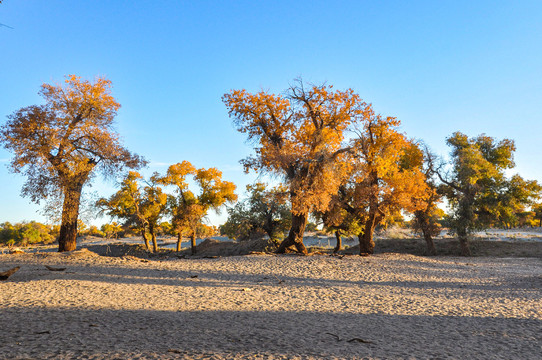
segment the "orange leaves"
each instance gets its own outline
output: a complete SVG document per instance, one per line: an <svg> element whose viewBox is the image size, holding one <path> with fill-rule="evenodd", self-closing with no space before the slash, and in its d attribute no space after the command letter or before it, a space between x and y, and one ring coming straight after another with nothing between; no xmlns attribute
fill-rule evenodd
<svg viewBox="0 0 542 360"><path fill-rule="evenodd" d="M425 176L422 171L423 154L415 143L407 139L405 135L396 131L400 123L396 118L390 117L385 118L368 111L362 124L358 124L357 131L358 137L353 140L353 149L355 161L353 177L351 181L355 189L352 206L358 209L358 213L379 214L381 220L402 210L412 212L419 209L423 202L422 200L428 197L428 187L425 181Z"/></svg>
<svg viewBox="0 0 542 360"><path fill-rule="evenodd" d="M215 168L203 169L205 168L197 169L188 160L172 165L168 169L167 174L158 181L165 185L173 185L176 189L177 195L171 204L171 211L173 218L173 223L179 228L187 228L191 231L198 225L207 214L210 209L218 210L221 206L227 202L232 202L237 200L237 196L234 192L237 187L231 182L222 180L222 172ZM199 195L189 190L189 176L199 186Z"/></svg>
<svg viewBox="0 0 542 360"><path fill-rule="evenodd" d="M120 106L112 96L110 90L111 82L104 78L96 78L93 83L73 75L68 75L63 85L43 84L39 93L46 101L45 105L32 106L18 110L9 117L10 121L2 127L0 138L5 147L13 151L15 156L11 164L14 171L24 171L28 178L27 184L23 190L23 194L31 196L34 201L47 196L46 193L30 185L34 183L40 183L42 188L48 187L63 190L75 182L85 183L97 167L106 177L115 173L125 167L136 168L145 163L139 156L132 154L120 144L119 135L112 130L112 124L117 110Z"/></svg>
<svg viewBox="0 0 542 360"><path fill-rule="evenodd" d="M246 169L268 172L283 175L289 187L293 211L297 213L307 213L314 209L327 209L330 197L337 191L339 184L347 177L348 166L344 164L345 157L338 155L344 150L345 130L360 116L366 111L367 105L350 89L343 91L334 91L331 86L313 85L308 87L299 80L283 95L274 95L263 92L251 94L244 90L236 90L224 95L223 99L235 124L240 132L247 133L249 140L254 140L256 156L242 161Z"/></svg>

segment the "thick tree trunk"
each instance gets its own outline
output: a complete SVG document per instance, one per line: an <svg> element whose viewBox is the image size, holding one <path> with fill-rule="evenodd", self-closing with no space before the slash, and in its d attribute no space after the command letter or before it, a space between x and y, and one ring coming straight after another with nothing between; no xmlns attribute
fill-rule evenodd
<svg viewBox="0 0 542 360"><path fill-rule="evenodd" d="M471 256L471 252L468 240L467 230L459 230L458 233L458 239L459 239L461 255L464 256Z"/></svg>
<svg viewBox="0 0 542 360"><path fill-rule="evenodd" d="M363 233L358 236L359 239L360 255L369 255L374 253L375 244L373 238L375 228L377 224L380 220L379 218L378 201L377 195L378 191L378 176L377 172L373 170L369 175L369 184L368 184L371 189L371 193L369 201L369 207L368 216L364 226Z"/></svg>
<svg viewBox="0 0 542 360"><path fill-rule="evenodd" d="M340 251L342 247L342 240L341 235L339 230L336 230L335 233L336 241L336 245L333 251L333 253L336 253Z"/></svg>
<svg viewBox="0 0 542 360"><path fill-rule="evenodd" d="M296 250L300 253L307 254L307 250L303 243L303 236L308 217L308 213L303 213L298 215L292 214L292 224L289 233L288 237L282 241L278 249L277 248L277 253L285 253L287 248L291 246L295 246Z"/></svg>
<svg viewBox="0 0 542 360"><path fill-rule="evenodd" d="M366 255L374 253L375 244L373 239L374 231L377 222L376 219L376 214L369 214L368 218L365 224L364 229L362 233L358 235L360 248L360 255Z"/></svg>
<svg viewBox="0 0 542 360"><path fill-rule="evenodd" d="M176 251L179 252L181 251L182 239L182 235L180 231L179 231L177 235L177 240Z"/></svg>
<svg viewBox="0 0 542 360"><path fill-rule="evenodd" d="M59 240L59 252L72 251L76 249L77 227L77 222L79 210L81 193L84 182L77 183L64 189L64 199L62 213L62 220L60 228Z"/></svg>
<svg viewBox="0 0 542 360"><path fill-rule="evenodd" d="M196 231L193 231L191 235L191 254L194 255L195 255L197 251L196 248Z"/></svg>
<svg viewBox="0 0 542 360"><path fill-rule="evenodd" d="M427 245L427 250L428 254L433 256L436 255L436 250L433 239L432 239L431 235L427 229L422 229L423 235Z"/></svg>
<svg viewBox="0 0 542 360"><path fill-rule="evenodd" d="M153 251L154 253L158 252L158 248L156 236L154 226L153 224L149 224L149 231L150 233L153 246Z"/></svg>
<svg viewBox="0 0 542 360"><path fill-rule="evenodd" d="M146 233L145 227L143 227L143 229L141 231L141 235L144 241L145 246L147 251L150 251L150 247L149 240Z"/></svg>
<svg viewBox="0 0 542 360"><path fill-rule="evenodd" d="M416 211L415 216L423 234L424 239L427 245L427 251L429 255L436 255L436 249L431 234L431 226L430 222L429 217L424 211Z"/></svg>

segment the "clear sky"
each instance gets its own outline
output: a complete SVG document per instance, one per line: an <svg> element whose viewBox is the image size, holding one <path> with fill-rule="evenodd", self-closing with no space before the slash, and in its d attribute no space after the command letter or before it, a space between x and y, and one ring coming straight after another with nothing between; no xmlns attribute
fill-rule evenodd
<svg viewBox="0 0 542 360"><path fill-rule="evenodd" d="M256 176L243 174L239 160L250 154L251 148L233 127L221 99L222 95L232 89L283 91L296 76L313 83L327 82L339 89L352 88L380 114L399 117L408 136L425 140L436 153L447 154L445 138L457 130L472 136L485 133L498 139L507 137L515 140L517 172L529 179L542 180L541 137L542 129L542 1L360 1L206 1L4 0L0 9L0 30L0 123L4 123L7 115L24 106L43 103L38 94L41 83L60 83L68 73L91 79L100 74L113 82L113 94L122 105L117 118L117 128L128 148L146 157L151 164L143 173L164 172L169 165L186 159L198 167L216 167L223 171L223 177L237 184L241 193ZM0 152L0 221L44 220L36 211L40 208L19 195L24 177L8 172L9 153L2 148ZM114 183L97 182L93 188L102 197L114 192ZM210 217L216 226L223 217Z"/></svg>

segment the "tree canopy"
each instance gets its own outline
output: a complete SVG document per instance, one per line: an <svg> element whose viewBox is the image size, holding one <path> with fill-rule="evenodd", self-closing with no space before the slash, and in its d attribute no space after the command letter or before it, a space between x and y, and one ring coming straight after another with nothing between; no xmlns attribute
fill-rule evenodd
<svg viewBox="0 0 542 360"><path fill-rule="evenodd" d="M257 184L247 185L248 198L243 201L239 201L235 206L228 209L228 219L226 223L221 226L221 233L231 238L243 240L249 239L266 234L272 239L278 239L291 226L291 214L290 209L285 198L286 191L279 186L274 188L268 189L266 184L262 183L255 183Z"/></svg>
<svg viewBox="0 0 542 360"><path fill-rule="evenodd" d="M370 106L365 113L364 122L357 122L355 130L356 136L353 140L351 149L353 169L349 179L342 188L343 208L356 218L361 226L359 236L361 254L372 254L375 246L373 239L375 227L384 221L404 210L411 212L415 211L420 205L413 199L422 199L426 197L426 190L425 177L421 170L423 155L416 143L407 139L405 135L396 130L401 122L393 117L386 117L376 115Z"/></svg>
<svg viewBox="0 0 542 360"><path fill-rule="evenodd" d="M504 139L498 142L493 138L483 134L471 139L460 132L456 132L446 140L451 149L451 170L445 174L438 174L443 184L442 190L448 199L452 209L451 225L453 230L458 234L462 255L470 255L470 249L467 236L474 231L488 227L496 217L502 217L516 206L534 203L540 194L541 188L536 181L525 181L517 174L510 179L506 177L505 171L514 167L513 154L516 146L512 140Z"/></svg>
<svg viewBox="0 0 542 360"><path fill-rule="evenodd" d="M62 222L59 241L59 251L67 251L74 250L76 245L77 221L82 188L97 171L106 176L114 175L125 167L138 168L145 163L140 157L130 152L121 145L119 135L113 130L113 122L120 105L113 97L110 90L111 82L104 78L96 78L94 83L73 75L68 75L63 85L55 85L43 84L39 93L45 100L45 105L33 105L20 109L8 116L9 120L0 130L0 142L15 155L10 164L12 170L17 173L23 173L27 178L21 193L37 203L55 193L60 195L63 200Z"/></svg>
<svg viewBox="0 0 542 360"><path fill-rule="evenodd" d="M307 87L299 80L287 90L285 95L275 95L262 91L251 95L245 90L234 90L222 97L238 130L247 135L249 140L255 143L255 155L243 160L246 171L252 169L282 176L288 188L292 214L292 226L289 234L278 249L282 253L286 248L294 245L299 252L306 253L306 249L303 243L303 233L310 211L326 211L331 197L337 190L348 173L348 163L343 161L345 150L345 131L355 118L362 115L367 106L353 90L339 91L325 85L312 85Z"/></svg>
<svg viewBox="0 0 542 360"><path fill-rule="evenodd" d="M205 168L196 169L190 162L186 161L169 166L166 176L161 177L159 182L165 185L174 186L176 195L171 197L169 203L169 209L172 216L172 223L178 234L177 251L180 251L182 237L185 232L191 237L191 243L192 253L196 253L196 236L204 218L210 209L217 210L227 202L233 202L237 200L237 196L234 192L236 188L235 184L231 182L222 180L222 172L215 168L203 169ZM199 191L195 192L190 190L189 177L193 179Z"/></svg>

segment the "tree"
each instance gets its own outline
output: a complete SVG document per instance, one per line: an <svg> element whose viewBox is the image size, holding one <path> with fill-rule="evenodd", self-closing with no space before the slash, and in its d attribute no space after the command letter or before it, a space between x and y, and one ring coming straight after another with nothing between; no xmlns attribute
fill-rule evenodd
<svg viewBox="0 0 542 360"><path fill-rule="evenodd" d="M123 220L124 225L133 225L142 236L146 249L150 250L149 240L147 236L146 230L148 226L148 222L141 208L143 201L143 190L138 181L142 179L141 175L134 171L130 171L120 183L120 189L108 199L102 198L96 201L96 206L101 209L101 213L104 213L111 217Z"/></svg>
<svg viewBox="0 0 542 360"><path fill-rule="evenodd" d="M109 239L114 237L116 239L118 238L118 234L123 230L121 224L120 226L117 222L113 222L109 224L103 224L101 228L101 230L106 238Z"/></svg>
<svg viewBox="0 0 542 360"><path fill-rule="evenodd" d="M542 188L537 181L524 180L522 177L516 174L509 179L504 179L503 183L498 183L499 191L495 193L493 200L494 204L493 210L489 210L496 221L501 226L505 228L520 226L521 218L527 216L525 208L535 205L535 201L539 199Z"/></svg>
<svg viewBox="0 0 542 360"><path fill-rule="evenodd" d="M153 246L153 251L157 253L158 249L156 234L159 227L160 221L167 211L167 202L168 198L167 194L163 192L162 188L158 186L162 180L158 173L154 173L146 183L146 185L143 189L144 194L140 208L142 215L146 219Z"/></svg>
<svg viewBox="0 0 542 360"><path fill-rule="evenodd" d="M10 246L15 245L27 246L26 245L40 242L47 243L53 242L54 238L48 226L34 221L17 223L13 225L8 222L0 224L0 242Z"/></svg>
<svg viewBox="0 0 542 360"><path fill-rule="evenodd" d="M363 219L359 217L360 213L350 206L351 199L346 198L352 195L349 191L347 183L339 188L338 193L333 196L328 209L324 212L317 212L313 214L316 218L321 220L325 229L334 233L336 238L336 245L333 251L335 253L339 252L342 248L342 236L347 235L357 235L361 233L363 228Z"/></svg>
<svg viewBox="0 0 542 360"><path fill-rule="evenodd" d="M540 186L535 182L526 182L517 174L509 180L505 175L505 171L514 167L513 156L515 145L512 140L505 139L498 142L493 138L482 134L475 138L469 138L460 132L456 132L446 140L451 149L451 170L446 174L437 173L443 184L443 190L452 208L451 229L457 233L461 248L461 254L465 256L471 255L468 238L473 231L486 228L499 216L503 217L512 207L533 202L539 196Z"/></svg>
<svg viewBox="0 0 542 360"><path fill-rule="evenodd" d="M332 195L336 193L338 188L348 173L348 164L345 160L344 133L353 120L364 112L367 106L351 89L344 91L334 91L331 86L315 85L306 88L300 79L289 88L284 96L270 94L263 91L252 95L245 90L234 90L222 97L238 130L248 135L248 139L255 143L255 155L242 161L246 171L253 170L281 176L284 180L288 189L292 215L292 224L288 235L280 245L277 252L282 253L289 247L293 246L301 253L308 253L302 240L309 213L313 211L326 211Z"/></svg>
<svg viewBox="0 0 542 360"><path fill-rule="evenodd" d="M393 117L384 117L376 115L370 107L364 114L364 121L357 124L356 136L353 140L352 148L354 168L348 183L345 187L344 209L355 215L362 225L361 231L358 236L360 244L360 254L373 254L375 245L373 236L376 226L382 223L385 219L398 214L403 210L414 212L419 208L420 204L412 199L423 199L426 195L425 177L421 170L423 156L421 151L415 142L408 140L404 134L398 132L399 120Z"/></svg>
<svg viewBox="0 0 542 360"><path fill-rule="evenodd" d="M111 176L121 171L124 167L137 168L143 165L144 161L121 146L118 134L112 128L114 118L120 105L110 94L110 81L104 78L98 78L92 83L74 75L68 75L63 85L42 84L40 94L46 101L46 105L35 105L23 108L8 116L9 120L0 130L0 140L5 148L13 152L14 156L10 164L12 171L23 174L28 178L22 189L23 196L29 196L32 201L39 202L56 192L61 194L63 200L61 225L59 240L59 251L70 251L76 248L77 223L82 188L97 171L106 176Z"/></svg>
<svg viewBox="0 0 542 360"><path fill-rule="evenodd" d="M535 204L532 209L535 214L534 215L534 220L538 220L538 227L542 227L542 204Z"/></svg>
<svg viewBox="0 0 542 360"><path fill-rule="evenodd" d="M418 197L415 193L411 200L416 203L417 210L414 211L413 228L416 233L421 233L427 245L427 251L429 255L436 255L436 250L433 239L435 236L440 235L441 227L438 222L444 214L444 211L437 206L441 201L443 195L439 193L437 184L435 180L436 164L437 158L425 145L423 153L423 172L426 186L425 193L421 192L422 197Z"/></svg>
<svg viewBox="0 0 542 360"><path fill-rule="evenodd" d="M110 216L123 220L125 225L134 225L143 238L147 250L150 250L148 232L152 241L154 253L158 251L158 247L156 237L156 229L158 228L160 220L165 213L167 204L167 196L158 185L161 177L155 172L148 182L144 182L145 186L138 184L144 179L139 173L131 171L121 183L120 189L108 199L102 198L97 201L97 206Z"/></svg>
<svg viewBox="0 0 542 360"><path fill-rule="evenodd" d="M222 174L218 169L214 168L204 169L205 168L197 169L188 160L172 165L168 169L167 174L158 181L163 184L174 186L176 190L176 196L169 199L169 208L172 215L172 223L178 234L177 251L181 251L181 244L183 233L188 233L191 239L191 248L192 254L196 254L196 238L198 234L198 229L206 229L200 225L210 209L217 211L227 202L232 202L237 200L237 196L234 192L237 187L231 182L222 180ZM200 190L197 195L189 189L188 177L191 177Z"/></svg>
<svg viewBox="0 0 542 360"><path fill-rule="evenodd" d="M247 191L250 195L246 200L238 202L234 207L228 209L228 220L221 228L222 232L230 238L245 240L260 235L267 234L270 239L275 239L281 236L289 227L291 223L291 212L285 201L285 189L278 187L267 190L265 183L258 183L251 185L247 185Z"/></svg>

